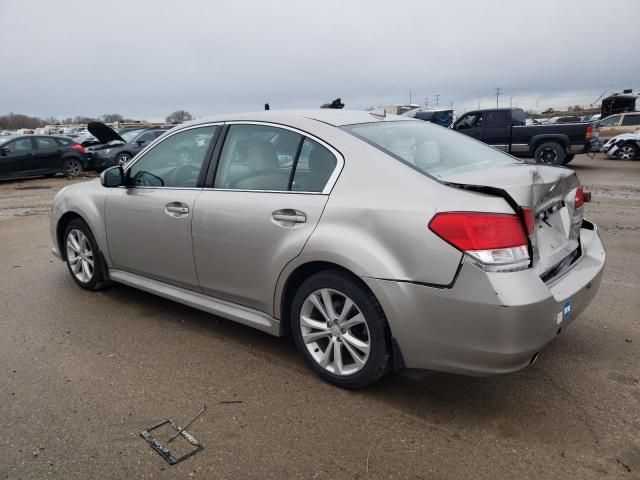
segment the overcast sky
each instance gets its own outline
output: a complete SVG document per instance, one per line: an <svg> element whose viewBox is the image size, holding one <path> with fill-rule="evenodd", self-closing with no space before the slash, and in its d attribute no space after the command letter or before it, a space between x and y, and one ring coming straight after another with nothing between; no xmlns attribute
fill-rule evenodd
<svg viewBox="0 0 640 480"><path fill-rule="evenodd" d="M440 105L452 102L457 110L495 105L495 87L502 87L501 107L512 103L525 108L591 103L606 89L640 88L640 0L433 1L385 0L310 0L298 1L236 0L228 1L170 0L50 1L0 0L0 114L11 112L58 117L120 113L128 117L158 119L177 109L186 109L198 117L224 112L259 110L267 100L274 108L316 107L339 96L349 108L361 109L382 104L408 103L410 90L414 102L423 104L426 96L433 104L438 93Z"/></svg>

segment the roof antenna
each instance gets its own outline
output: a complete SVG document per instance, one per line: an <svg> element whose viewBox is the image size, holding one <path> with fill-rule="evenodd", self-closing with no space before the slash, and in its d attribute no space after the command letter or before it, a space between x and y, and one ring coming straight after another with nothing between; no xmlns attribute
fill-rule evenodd
<svg viewBox="0 0 640 480"><path fill-rule="evenodd" d="M270 106L269 103L265 103L264 105L264 109L265 111L270 110Z"/></svg>

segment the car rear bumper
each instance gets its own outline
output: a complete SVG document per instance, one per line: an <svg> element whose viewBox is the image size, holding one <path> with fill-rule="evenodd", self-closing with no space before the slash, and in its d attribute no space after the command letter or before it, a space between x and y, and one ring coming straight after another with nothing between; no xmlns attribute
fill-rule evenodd
<svg viewBox="0 0 640 480"><path fill-rule="evenodd" d="M509 273L487 273L464 261L453 288L438 288L407 282L400 282L368 278L364 279L382 305L406 367L436 370L478 376L486 376L517 371L531 364L541 349L553 339L583 311L595 296L599 288L606 255L595 225L593 229L583 228L581 232L582 256L568 270L545 284L531 269ZM569 300L570 312L565 311Z"/></svg>

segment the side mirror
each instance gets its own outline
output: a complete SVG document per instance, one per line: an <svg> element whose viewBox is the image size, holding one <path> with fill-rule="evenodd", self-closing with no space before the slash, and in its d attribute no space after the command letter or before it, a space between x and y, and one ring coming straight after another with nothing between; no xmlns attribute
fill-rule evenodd
<svg viewBox="0 0 640 480"><path fill-rule="evenodd" d="M112 188L126 185L125 184L125 174L122 166L115 166L107 169L102 172L100 176L100 180L102 185L107 188Z"/></svg>
<svg viewBox="0 0 640 480"><path fill-rule="evenodd" d="M6 156L9 152L10 154L10 149L7 147L2 147L4 148L0 148L0 153L2 156Z"/></svg>
<svg viewBox="0 0 640 480"><path fill-rule="evenodd" d="M147 141L145 140L137 140L135 143L139 146L141 146L147 143Z"/></svg>

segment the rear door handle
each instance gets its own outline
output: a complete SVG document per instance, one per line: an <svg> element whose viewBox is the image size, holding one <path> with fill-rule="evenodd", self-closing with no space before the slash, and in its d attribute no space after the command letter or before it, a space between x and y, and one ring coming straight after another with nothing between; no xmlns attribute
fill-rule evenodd
<svg viewBox="0 0 640 480"><path fill-rule="evenodd" d="M292 209L280 209L282 210L277 210L272 213L272 217L276 222L295 223L306 223L306 213Z"/></svg>
<svg viewBox="0 0 640 480"><path fill-rule="evenodd" d="M165 206L165 213L170 216L176 218L185 216L189 214L189 208L186 204L179 202L171 202Z"/></svg>

